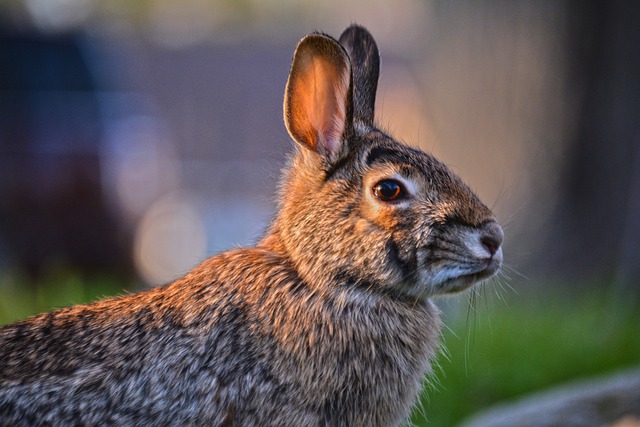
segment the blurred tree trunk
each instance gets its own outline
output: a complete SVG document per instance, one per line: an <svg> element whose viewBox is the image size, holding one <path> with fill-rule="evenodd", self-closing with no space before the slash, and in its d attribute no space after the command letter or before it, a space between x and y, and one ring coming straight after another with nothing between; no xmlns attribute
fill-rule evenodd
<svg viewBox="0 0 640 427"><path fill-rule="evenodd" d="M555 225L548 242L549 258L555 266L566 273L577 270L582 279L597 279L613 277L618 289L640 294L640 2L623 0L599 0L591 1L569 0L567 4L567 19L569 27L566 52L569 56L568 85L578 95L575 112L576 130L566 153Z"/></svg>

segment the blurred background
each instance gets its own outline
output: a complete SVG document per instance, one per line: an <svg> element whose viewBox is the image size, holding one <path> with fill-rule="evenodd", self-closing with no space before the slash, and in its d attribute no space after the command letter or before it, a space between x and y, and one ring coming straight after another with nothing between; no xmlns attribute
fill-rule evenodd
<svg viewBox="0 0 640 427"><path fill-rule="evenodd" d="M456 171L496 213L506 230L504 273L499 280L469 295L440 301L450 328L444 336L447 349L414 422L421 425L453 425L479 408L561 382L640 363L640 65L640 3L623 1L513 1L379 0L304 2L289 0L1 0L0 5L0 325L49 309L170 282L218 250L255 243L273 215L276 182L292 144L282 122L282 99L293 50L300 37L315 29L338 36L352 21L367 26L379 42L382 63L377 110L378 124L401 140L433 153Z"/></svg>

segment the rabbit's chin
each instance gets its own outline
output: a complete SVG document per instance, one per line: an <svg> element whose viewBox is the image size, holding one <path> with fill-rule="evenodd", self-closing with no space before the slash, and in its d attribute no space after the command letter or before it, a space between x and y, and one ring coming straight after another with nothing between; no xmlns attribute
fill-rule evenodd
<svg viewBox="0 0 640 427"><path fill-rule="evenodd" d="M449 279L437 286L437 290L434 295L445 294L452 294L462 292L476 284L488 279L494 275L492 274L486 274L482 272L480 273L470 274L451 279Z"/></svg>
<svg viewBox="0 0 640 427"><path fill-rule="evenodd" d="M474 267L458 265L450 265L442 266L437 269L428 269L423 273L420 281L424 287L424 293L430 297L434 297L440 295L447 295L461 292L469 288L494 276L499 270L502 264L502 253L501 248L494 256L480 262L476 262Z"/></svg>

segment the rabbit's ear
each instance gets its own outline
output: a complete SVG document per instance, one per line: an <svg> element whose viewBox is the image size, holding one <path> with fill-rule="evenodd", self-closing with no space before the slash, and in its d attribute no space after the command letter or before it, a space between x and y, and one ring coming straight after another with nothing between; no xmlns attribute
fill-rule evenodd
<svg viewBox="0 0 640 427"><path fill-rule="evenodd" d="M353 89L354 119L369 125L373 125L375 100L379 75L380 58L378 48L374 39L366 28L356 25L352 25L345 30L340 37L339 41L348 53L353 71Z"/></svg>
<svg viewBox="0 0 640 427"><path fill-rule="evenodd" d="M328 163L332 164L344 156L348 149L346 140L352 126L351 83L351 73L349 59L346 53L339 43L330 37L318 33L307 36L300 41L296 49L285 93L284 108L284 117L286 126L291 136L298 144L322 155Z"/></svg>

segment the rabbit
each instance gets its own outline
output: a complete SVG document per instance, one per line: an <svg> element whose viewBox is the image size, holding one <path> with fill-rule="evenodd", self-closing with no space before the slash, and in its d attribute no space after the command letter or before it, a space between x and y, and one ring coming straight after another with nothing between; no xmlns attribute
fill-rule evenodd
<svg viewBox="0 0 640 427"><path fill-rule="evenodd" d="M297 147L282 175L275 218L255 247L239 248L215 255L172 284L138 293L65 308L6 326L0 331L0 424L15 426L55 425L360 426L393 426L406 422L439 347L441 319L433 298L461 291L498 273L502 263L503 232L492 213L458 177L433 156L398 142L374 125L374 108L380 61L376 43L366 28L352 24L337 40L320 32L304 36L295 51L284 96L284 122Z"/></svg>

